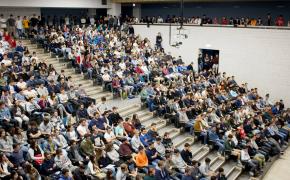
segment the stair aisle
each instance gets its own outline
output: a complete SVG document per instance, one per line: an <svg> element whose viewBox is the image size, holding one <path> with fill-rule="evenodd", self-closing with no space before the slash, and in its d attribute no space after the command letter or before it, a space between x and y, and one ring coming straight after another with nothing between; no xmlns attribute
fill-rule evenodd
<svg viewBox="0 0 290 180"><path fill-rule="evenodd" d="M106 97L107 100L113 99L113 97L112 93L107 91L103 91L103 87L99 86L95 86L93 85L93 81L88 79L85 79L85 76L81 74L76 74L75 69L71 68L69 68L69 62L67 61L63 61L63 59L61 58L51 57L50 53L46 53L45 54L44 49L38 48L36 44L32 44L27 40L23 40L23 45L28 47L30 53L35 52L36 52L36 54L39 59L40 60L44 59L47 64L47 65L52 64L55 69L59 74L61 70L65 70L64 71L67 77L71 76L73 81L76 82L77 85L82 84L82 86L90 97L96 99L96 102L100 102L102 97Z"/></svg>

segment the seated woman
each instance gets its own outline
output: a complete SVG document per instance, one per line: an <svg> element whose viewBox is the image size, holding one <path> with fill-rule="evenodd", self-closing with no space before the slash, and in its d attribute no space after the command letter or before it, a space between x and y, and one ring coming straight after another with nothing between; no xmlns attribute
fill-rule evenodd
<svg viewBox="0 0 290 180"><path fill-rule="evenodd" d="M118 165L122 164L120 162L120 156L118 152L115 148L112 143L110 143L106 145L105 150L107 152L107 156L112 160L113 164Z"/></svg>
<svg viewBox="0 0 290 180"><path fill-rule="evenodd" d="M60 116L62 119L71 113L68 113L63 105L64 104L59 103L58 99L54 92L52 93L51 93L48 99L48 100L50 107L54 108L52 109L57 109L59 112Z"/></svg>
<svg viewBox="0 0 290 180"><path fill-rule="evenodd" d="M67 100L69 100L68 96L63 88L62 90L61 88L60 93L61 94L58 94L59 103L63 105L70 114L71 114L75 113L75 109L74 111L72 104Z"/></svg>
<svg viewBox="0 0 290 180"><path fill-rule="evenodd" d="M5 155L6 154L1 153L0 156L0 178L4 180L7 180L11 178L10 176L11 174L10 168L13 168L14 166L8 159Z"/></svg>
<svg viewBox="0 0 290 180"><path fill-rule="evenodd" d="M20 105L20 101L15 101L15 105L12 107L11 111L14 118L18 123L19 127L22 127L23 121L24 123L25 121L26 125L29 120L29 118L25 115L25 111L23 107Z"/></svg>
<svg viewBox="0 0 290 180"><path fill-rule="evenodd" d="M48 134L50 135L47 135L47 139L42 143L42 147L45 152L49 152L51 154L55 154L57 149L59 148L57 144L53 139L53 137L56 135L52 134Z"/></svg>
<svg viewBox="0 0 290 180"><path fill-rule="evenodd" d="M125 139L129 138L127 133L124 128L123 124L123 120L119 120L117 125L114 129L115 134L117 139L121 141L124 139Z"/></svg>
<svg viewBox="0 0 290 180"><path fill-rule="evenodd" d="M41 177L38 170L31 164L27 164L24 169L26 179L30 179L41 180Z"/></svg>
<svg viewBox="0 0 290 180"><path fill-rule="evenodd" d="M132 119L128 117L125 119L125 123L124 121L123 126L127 134L131 137L134 135L135 128L131 120Z"/></svg>
<svg viewBox="0 0 290 180"><path fill-rule="evenodd" d="M37 143L35 140L32 140L30 143L30 147L28 151L28 158L36 169L40 169L40 167L43 162L44 158L44 153L42 149Z"/></svg>
<svg viewBox="0 0 290 180"><path fill-rule="evenodd" d="M138 116L138 114L133 114L132 119L132 123L135 128L139 130L142 128L142 125L140 120Z"/></svg>
<svg viewBox="0 0 290 180"><path fill-rule="evenodd" d="M21 149L22 150L26 152L28 152L28 147L27 136L25 132L22 131L24 130L20 129L22 128L16 127L13 135L13 139L14 143L16 143L20 145Z"/></svg>
<svg viewBox="0 0 290 180"><path fill-rule="evenodd" d="M0 152L6 155L7 156L11 156L11 154L13 150L13 140L9 133L5 133L7 132L3 129L0 129Z"/></svg>
<svg viewBox="0 0 290 180"><path fill-rule="evenodd" d="M107 175L103 172L102 171L99 167L96 160L95 156L90 156L89 158L89 162L88 162L86 170L86 174L92 176L92 179L98 178L99 179L104 179L106 176Z"/></svg>
<svg viewBox="0 0 290 180"><path fill-rule="evenodd" d="M63 169L67 169L72 172L72 171L76 169L75 165L74 167L71 161L68 157L68 156L64 154L62 149L57 149L56 152L56 156L54 158L54 162L55 160L56 167Z"/></svg>
<svg viewBox="0 0 290 180"><path fill-rule="evenodd" d="M32 98L28 98L28 100L25 105L26 110L29 114L33 114L37 112L41 112L41 108L37 103L35 99L31 97Z"/></svg>
<svg viewBox="0 0 290 180"><path fill-rule="evenodd" d="M68 125L67 128L67 130L65 134L66 138L70 141L74 140L75 141L79 141L79 139L74 127L72 125Z"/></svg>

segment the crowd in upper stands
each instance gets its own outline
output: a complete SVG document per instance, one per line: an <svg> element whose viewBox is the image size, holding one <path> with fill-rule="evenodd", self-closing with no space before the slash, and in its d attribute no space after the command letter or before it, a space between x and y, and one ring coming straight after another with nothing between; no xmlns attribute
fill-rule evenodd
<svg viewBox="0 0 290 180"><path fill-rule="evenodd" d="M288 143L289 131L284 128L290 121L290 111L284 107L283 101L272 102L268 93L265 97L260 96L257 89L248 89L247 84L239 85L234 78L209 68L196 72L193 63L187 65L182 60L165 53L162 47L162 37L156 38L156 43L135 34L132 26L125 22L107 20L95 22L80 20L81 24L56 26L42 22L36 15L28 20L25 16L22 21L15 20L12 15L1 33L0 50L1 69L0 82L1 97L0 106L0 178L5 179L57 179L61 180L80 179L112 179L121 180L130 179L160 180L179 179L184 180L201 179L226 180L224 169L220 167L216 173L210 169L211 159L207 158L201 162L194 161L190 143L185 143L181 149L174 146L169 132L160 135L157 130L157 123L152 123L149 128L143 126L137 114L127 117L121 117L117 107L109 108L106 96L98 103L87 95L85 89L71 78L66 76L65 69L57 73L52 64L48 64L45 59L23 45L21 38L29 38L34 42L40 44L45 50L70 63L77 72L83 74L96 83L103 86L105 91L111 91L115 97L128 98L140 97L144 106L156 116L166 119L178 128L182 128L206 146L216 149L217 155L230 157L254 176L259 175L268 160L273 156L281 154ZM206 60L208 68L212 66L213 62ZM16 29L11 27L16 22ZM16 43L15 37L19 38Z"/></svg>
<svg viewBox="0 0 290 180"><path fill-rule="evenodd" d="M173 15L173 16L168 15L165 19L160 16L156 16L151 17L147 16L148 17L142 17L139 21L136 17L131 20L136 23L140 22L141 23L146 23L150 24L157 23L179 23L183 22L184 24L205 25L209 24L210 25L231 25L243 27L250 26L290 26L290 21L286 21L283 16L284 15L280 15L275 18L270 15L272 14L267 14L266 18L260 18L262 17L257 18L251 17L209 17L205 15L201 16L185 17L184 16L182 21L182 17Z"/></svg>

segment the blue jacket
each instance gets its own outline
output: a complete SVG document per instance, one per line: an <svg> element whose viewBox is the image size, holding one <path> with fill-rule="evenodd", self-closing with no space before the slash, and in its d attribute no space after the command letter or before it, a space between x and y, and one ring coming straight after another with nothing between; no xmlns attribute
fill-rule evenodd
<svg viewBox="0 0 290 180"><path fill-rule="evenodd" d="M151 149L148 148L146 151L146 154L150 163L158 158L158 156L155 158L151 157L154 156L156 154L157 150L155 148Z"/></svg>
<svg viewBox="0 0 290 180"><path fill-rule="evenodd" d="M211 141L215 141L214 142L219 140L219 137L216 132L210 131L209 132L209 138Z"/></svg>
<svg viewBox="0 0 290 180"><path fill-rule="evenodd" d="M142 133L140 136L140 139L143 145L146 147L148 146L149 138L147 134L143 135ZM146 142L146 140L147 140L147 141Z"/></svg>

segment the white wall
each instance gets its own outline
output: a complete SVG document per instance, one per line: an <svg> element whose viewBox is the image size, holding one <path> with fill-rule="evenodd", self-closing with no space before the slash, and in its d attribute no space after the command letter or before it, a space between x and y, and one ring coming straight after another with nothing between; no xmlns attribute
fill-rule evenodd
<svg viewBox="0 0 290 180"><path fill-rule="evenodd" d="M108 14L114 16L120 16L121 14L121 4L115 3L111 3L111 8L108 8L107 13Z"/></svg>
<svg viewBox="0 0 290 180"><path fill-rule="evenodd" d="M34 14L38 15L37 16L41 14L40 8L16 8L12 7L10 8L6 8L0 7L0 14L3 14L6 18L10 16L11 13L12 15L13 13L14 17L19 16L32 16Z"/></svg>
<svg viewBox="0 0 290 180"><path fill-rule="evenodd" d="M133 17L138 18L139 21L141 18L141 4L136 4L133 8Z"/></svg>
<svg viewBox="0 0 290 180"><path fill-rule="evenodd" d="M5 7L41 7L68 8L106 8L110 7L110 1L108 0L108 5L102 5L101 0L0 0L0 6Z"/></svg>
<svg viewBox="0 0 290 180"><path fill-rule="evenodd" d="M209 27L201 27L185 26L185 32L189 35L188 39L178 39L184 43L180 48L176 48L169 46L169 26L154 25L148 28L144 25L134 25L135 32L143 37L149 38L152 43L155 43L155 37L158 32L161 32L163 37L163 45L166 52L170 52L176 56L181 55L186 63L193 61L197 64L198 48L213 49L220 50L220 71L225 72L229 75L235 75L239 83L248 82L249 87L257 87L261 96L269 93L273 100L278 100L282 98L287 106L290 107L290 30L260 29L253 29ZM172 28L173 43L177 38L175 36L177 33L176 26Z"/></svg>

